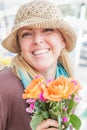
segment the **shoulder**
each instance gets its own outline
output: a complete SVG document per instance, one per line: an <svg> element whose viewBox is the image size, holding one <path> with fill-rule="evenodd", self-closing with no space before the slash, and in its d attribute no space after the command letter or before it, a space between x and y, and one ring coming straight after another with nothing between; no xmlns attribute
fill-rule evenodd
<svg viewBox="0 0 87 130"><path fill-rule="evenodd" d="M3 67L5 68L1 68L0 71L0 79L1 77L5 78L7 76L13 75L12 70L12 69L8 67Z"/></svg>
<svg viewBox="0 0 87 130"><path fill-rule="evenodd" d="M10 80L11 82L16 80L20 80L19 79L13 72L11 68L5 67L4 68L0 70L0 82L5 82Z"/></svg>
<svg viewBox="0 0 87 130"><path fill-rule="evenodd" d="M21 91L23 89L22 84L20 80L13 72L11 68L6 67L0 70L0 92L1 90L0 94L2 91L3 93L7 92L8 94L12 92L14 92L14 94L17 90L18 92L19 87Z"/></svg>

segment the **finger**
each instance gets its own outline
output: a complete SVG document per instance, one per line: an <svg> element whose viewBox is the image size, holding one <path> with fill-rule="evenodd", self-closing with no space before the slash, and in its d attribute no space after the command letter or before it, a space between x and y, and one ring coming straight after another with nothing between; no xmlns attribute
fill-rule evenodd
<svg viewBox="0 0 87 130"><path fill-rule="evenodd" d="M53 119L46 119L46 120L44 120L38 126L36 130L44 130L45 129L47 130L47 128L49 128L51 126L55 128L50 128L50 130L56 130L57 127L57 130L58 130L58 122L56 120L53 120ZM48 130L49 130L49 129Z"/></svg>
<svg viewBox="0 0 87 130"><path fill-rule="evenodd" d="M62 125L62 129L66 128L65 127L65 125Z"/></svg>
<svg viewBox="0 0 87 130"><path fill-rule="evenodd" d="M53 127L57 127L58 129L58 122L56 120L50 119L46 119L48 120L44 120L44 128L47 128L51 126Z"/></svg>

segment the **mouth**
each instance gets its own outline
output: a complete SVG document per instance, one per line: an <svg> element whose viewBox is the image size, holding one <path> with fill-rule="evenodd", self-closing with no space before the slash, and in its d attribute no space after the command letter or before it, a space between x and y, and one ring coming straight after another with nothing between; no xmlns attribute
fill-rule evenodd
<svg viewBox="0 0 87 130"><path fill-rule="evenodd" d="M41 50L36 50L31 53L36 56L36 55L40 55L44 54L49 53L50 49L39 49Z"/></svg>

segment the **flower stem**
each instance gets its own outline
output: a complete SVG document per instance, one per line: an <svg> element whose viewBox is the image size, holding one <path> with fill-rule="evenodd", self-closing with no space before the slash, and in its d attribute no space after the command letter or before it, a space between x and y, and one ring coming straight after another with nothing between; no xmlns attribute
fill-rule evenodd
<svg viewBox="0 0 87 130"><path fill-rule="evenodd" d="M58 116L58 126L59 130L62 130L62 102L59 102L60 110L60 114Z"/></svg>
<svg viewBox="0 0 87 130"><path fill-rule="evenodd" d="M61 118L61 114L59 114L58 117L58 129L61 130L62 130Z"/></svg>

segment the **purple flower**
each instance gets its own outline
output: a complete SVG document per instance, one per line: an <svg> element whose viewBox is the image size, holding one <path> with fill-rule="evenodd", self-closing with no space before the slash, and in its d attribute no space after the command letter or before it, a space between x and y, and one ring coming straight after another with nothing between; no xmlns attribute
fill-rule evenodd
<svg viewBox="0 0 87 130"><path fill-rule="evenodd" d="M34 103L31 103L30 105L30 109L34 110Z"/></svg>
<svg viewBox="0 0 87 130"><path fill-rule="evenodd" d="M45 98L44 100L43 94L42 92L39 96L39 99L44 102L47 100Z"/></svg>
<svg viewBox="0 0 87 130"><path fill-rule="evenodd" d="M31 113L35 112L34 111L33 112L31 108L30 110L29 106L27 109L26 107L26 112Z"/></svg>
<svg viewBox="0 0 87 130"><path fill-rule="evenodd" d="M76 86L77 84L78 83L74 80L70 81L75 84Z"/></svg>
<svg viewBox="0 0 87 130"><path fill-rule="evenodd" d="M80 97L76 96L74 98L74 102L75 100L78 104L80 100Z"/></svg>
<svg viewBox="0 0 87 130"><path fill-rule="evenodd" d="M46 82L48 83L53 81L53 79L50 79Z"/></svg>
<svg viewBox="0 0 87 130"><path fill-rule="evenodd" d="M66 111L68 110L68 107L64 107L63 110Z"/></svg>
<svg viewBox="0 0 87 130"><path fill-rule="evenodd" d="M68 118L67 117L63 117L62 120L64 122L68 122Z"/></svg>
<svg viewBox="0 0 87 130"><path fill-rule="evenodd" d="M31 113L33 113L34 112L35 104L33 103L32 102L28 108L26 108L26 112Z"/></svg>
<svg viewBox="0 0 87 130"><path fill-rule="evenodd" d="M36 99L28 99L27 98L26 103L30 104L31 103L35 103L36 101Z"/></svg>

